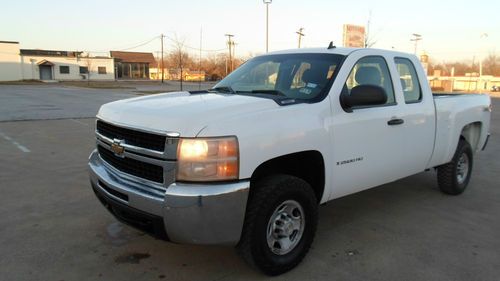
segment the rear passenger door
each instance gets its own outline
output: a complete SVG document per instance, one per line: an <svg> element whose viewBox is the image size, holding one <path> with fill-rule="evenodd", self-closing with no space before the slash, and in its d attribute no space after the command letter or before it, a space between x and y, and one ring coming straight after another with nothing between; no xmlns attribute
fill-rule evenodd
<svg viewBox="0 0 500 281"><path fill-rule="evenodd" d="M395 82L396 90L402 98L401 107L404 113L404 118L405 126L402 125L403 135L401 140L402 152L401 156L405 158L406 173L409 175L423 171L426 167L432 155L434 145L435 131L435 108L432 94L424 95L423 88L424 83L427 83L425 74L423 72L421 67L417 68L419 61L415 59L399 57L393 57L394 73L398 76ZM421 71L420 75L417 70Z"/></svg>

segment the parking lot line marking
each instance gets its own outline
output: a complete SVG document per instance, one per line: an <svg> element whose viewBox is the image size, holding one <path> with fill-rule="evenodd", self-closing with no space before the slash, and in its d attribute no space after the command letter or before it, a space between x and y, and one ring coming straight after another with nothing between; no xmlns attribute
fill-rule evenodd
<svg viewBox="0 0 500 281"><path fill-rule="evenodd" d="M5 133L0 132L0 136L1 136L6 140L10 142L14 145L20 150L23 152L27 153L32 152L29 149L22 145L17 142L7 135L3 134Z"/></svg>
<svg viewBox="0 0 500 281"><path fill-rule="evenodd" d="M70 120L80 124L88 127L89 125L85 123L75 119L70 119Z"/></svg>

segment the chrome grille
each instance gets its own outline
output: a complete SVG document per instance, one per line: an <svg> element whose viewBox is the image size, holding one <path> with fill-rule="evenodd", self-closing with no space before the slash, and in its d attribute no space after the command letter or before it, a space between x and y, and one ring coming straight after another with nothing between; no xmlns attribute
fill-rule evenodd
<svg viewBox="0 0 500 281"><path fill-rule="evenodd" d="M165 150L166 136L159 135L135 130L117 126L103 121L101 120L97 120L96 127L96 132L112 140L117 139L123 140L126 144L162 152Z"/></svg>
<svg viewBox="0 0 500 281"><path fill-rule="evenodd" d="M155 182L160 183L164 183L164 178L163 167L149 163L139 161L135 159L124 157L123 158L115 155L113 152L102 146L99 145L97 146L99 154L103 160L120 171L137 177L146 179Z"/></svg>

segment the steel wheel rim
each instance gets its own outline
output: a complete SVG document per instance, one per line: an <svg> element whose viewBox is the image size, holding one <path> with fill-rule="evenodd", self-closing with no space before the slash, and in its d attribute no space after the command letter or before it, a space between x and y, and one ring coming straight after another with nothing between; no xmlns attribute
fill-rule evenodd
<svg viewBox="0 0 500 281"><path fill-rule="evenodd" d="M469 163L470 163L468 155L465 153L463 153L458 160L456 170L456 174L457 182L460 184L464 183L468 175L469 169Z"/></svg>
<svg viewBox="0 0 500 281"><path fill-rule="evenodd" d="M270 217L267 228L267 243L270 250L275 254L280 255L284 255L290 252L297 246L301 239L305 228L305 214L301 205L296 200L287 200L278 206Z"/></svg>

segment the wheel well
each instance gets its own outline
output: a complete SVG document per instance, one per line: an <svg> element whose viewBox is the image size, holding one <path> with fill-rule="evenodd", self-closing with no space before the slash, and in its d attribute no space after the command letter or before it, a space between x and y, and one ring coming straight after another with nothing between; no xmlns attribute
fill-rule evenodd
<svg viewBox="0 0 500 281"><path fill-rule="evenodd" d="M261 179L274 174L286 174L298 177L310 184L314 191L318 202L320 201L323 195L325 182L325 173L324 160L322 154L317 151L304 151L286 155L271 159L259 165L253 173L251 179L251 185ZM252 192L252 189L250 189L250 196Z"/></svg>
<svg viewBox="0 0 500 281"><path fill-rule="evenodd" d="M467 125L463 128L461 133L460 138L465 139L471 146L474 153L478 148L479 142L479 140L481 135L482 123L480 122L475 122Z"/></svg>

